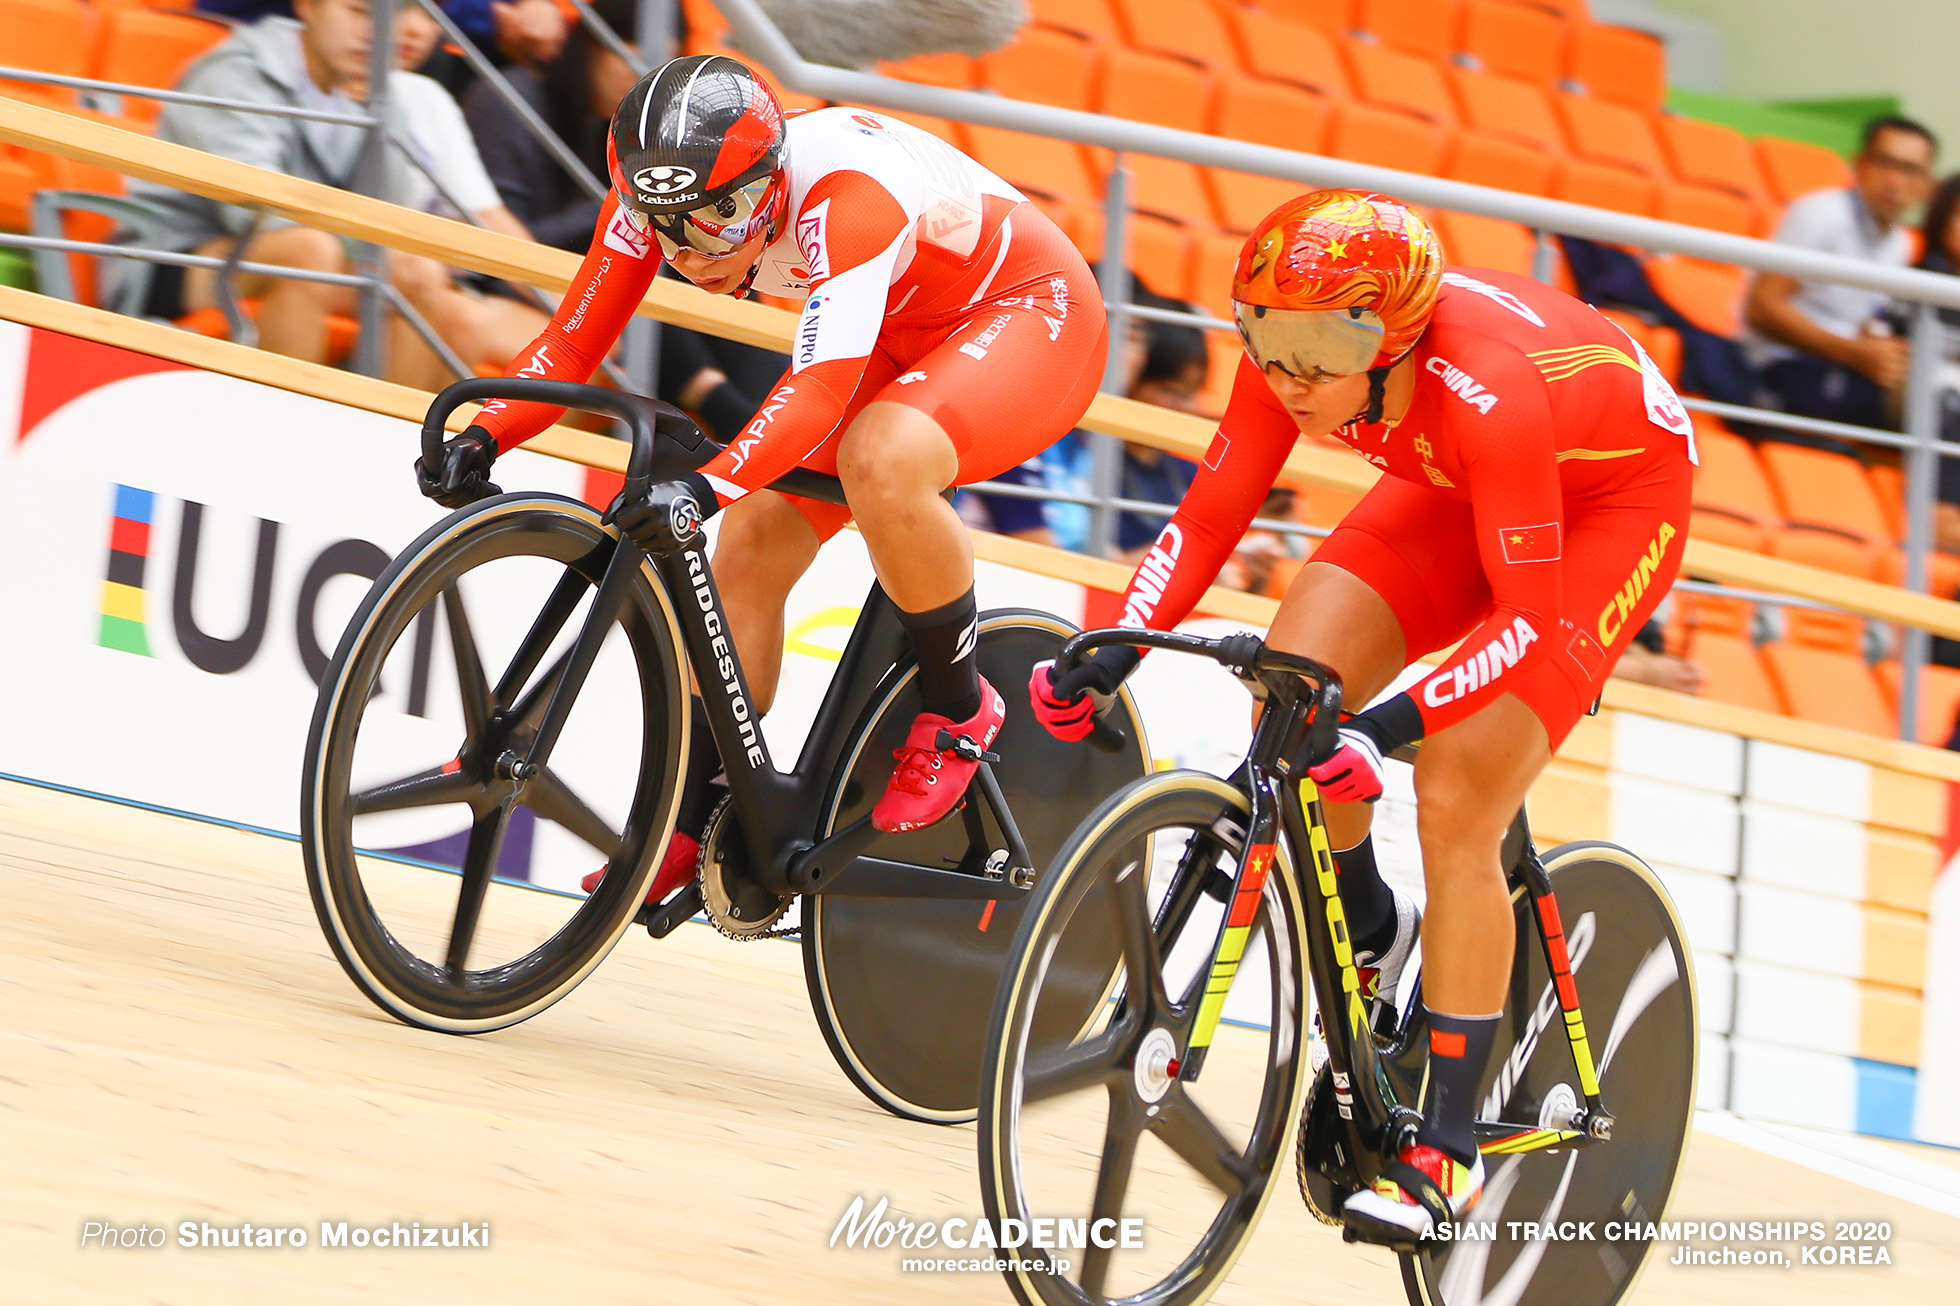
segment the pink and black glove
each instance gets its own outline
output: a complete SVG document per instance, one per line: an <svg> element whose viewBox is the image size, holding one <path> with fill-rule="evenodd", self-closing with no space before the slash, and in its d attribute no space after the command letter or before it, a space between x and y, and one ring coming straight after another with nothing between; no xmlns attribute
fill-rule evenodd
<svg viewBox="0 0 1960 1306"><path fill-rule="evenodd" d="M1374 802L1382 796L1384 767L1382 753L1367 731L1343 727L1339 733L1339 746L1330 758L1307 771L1325 801L1337 803Z"/></svg>
<svg viewBox="0 0 1960 1306"><path fill-rule="evenodd" d="M1085 739L1093 732L1097 716L1105 709L1141 656L1140 650L1126 645L1100 649L1056 681L1053 660L1036 663L1029 682L1030 701L1035 715L1052 736L1069 743Z"/></svg>

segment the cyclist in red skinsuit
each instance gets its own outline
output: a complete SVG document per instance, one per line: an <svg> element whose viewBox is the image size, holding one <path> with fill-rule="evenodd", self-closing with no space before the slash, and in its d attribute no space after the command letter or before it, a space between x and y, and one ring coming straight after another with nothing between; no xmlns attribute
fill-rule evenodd
<svg viewBox="0 0 1960 1306"><path fill-rule="evenodd" d="M673 61L638 82L615 115L608 144L614 189L602 207L591 249L552 323L510 367L511 375L586 380L613 345L665 258L693 283L716 294L756 290L804 299L786 374L739 437L705 466L617 513L621 526L652 545L686 499L698 519L728 509L714 554L716 579L759 711L768 709L781 664L784 600L823 542L856 516L881 584L897 607L917 654L923 705L872 822L885 831L923 828L955 807L978 763L936 742L941 732L986 748L1004 720L1004 700L977 675L972 543L941 491L1015 467L1073 429L1099 385L1108 332L1098 287L1069 240L1015 189L930 134L873 111L837 107L785 119L769 88L735 59L694 55ZM547 405L493 402L446 448L441 467L417 467L426 494L459 503L485 492L490 460L536 434L561 414ZM663 900L693 877L716 757L699 701L682 818L650 897ZM797 465L839 476L850 510L763 490Z"/></svg>
<svg viewBox="0 0 1960 1306"><path fill-rule="evenodd" d="M1416 911L1381 881L1367 836L1367 804L1380 795L1383 754L1426 739L1416 767L1419 828L1429 892L1423 987L1432 1033L1428 1096L1418 1140L1344 1211L1349 1228L1378 1241L1406 1240L1466 1211L1480 1193L1483 1173L1470 1124L1509 974L1513 927L1497 851L1510 816L1679 572L1692 489L1692 428L1678 399L1636 342L1584 304L1529 279L1474 269L1444 269L1440 244L1419 217L1388 198L1351 192L1317 192L1280 207L1248 241L1235 274L1234 299L1247 350L1220 428L1186 497L1129 584L1122 624L1166 629L1187 616L1239 540L1301 434L1336 434L1385 474L1313 555L1280 607L1268 643L1327 663L1342 675L1351 703L1368 703L1413 659L1461 643L1436 671L1351 720L1334 757L1311 769L1328 812L1357 959L1370 963L1387 1016L1419 924ZM1087 734L1095 691L1109 692L1136 661L1134 650L1106 649L1062 685L1040 667L1030 688L1036 711L1063 738Z"/></svg>

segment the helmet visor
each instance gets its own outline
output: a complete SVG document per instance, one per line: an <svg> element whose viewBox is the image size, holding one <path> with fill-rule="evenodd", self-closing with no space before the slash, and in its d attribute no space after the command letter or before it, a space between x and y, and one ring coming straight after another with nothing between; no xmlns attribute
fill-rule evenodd
<svg viewBox="0 0 1960 1306"><path fill-rule="evenodd" d="M682 248L711 257L727 256L766 229L772 188L778 183L775 173L761 177L713 203L680 212L648 214L648 218L665 257L671 260Z"/></svg>
<svg viewBox="0 0 1960 1306"><path fill-rule="evenodd" d="M1382 348L1385 332L1380 318L1370 309L1294 310L1235 303L1238 328L1248 354L1262 372L1276 364L1295 379L1312 383L1366 371L1372 367Z"/></svg>

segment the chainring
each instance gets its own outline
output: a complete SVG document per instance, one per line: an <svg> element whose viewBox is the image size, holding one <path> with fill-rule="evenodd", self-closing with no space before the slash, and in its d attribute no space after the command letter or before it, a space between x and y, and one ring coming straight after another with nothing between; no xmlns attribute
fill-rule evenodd
<svg viewBox="0 0 1960 1306"><path fill-rule="evenodd" d="M774 929L794 900L766 890L749 870L747 853L735 825L731 799L725 797L714 809L702 832L699 877L704 909L715 929L724 936L741 942L774 937L791 931Z"/></svg>
<svg viewBox="0 0 1960 1306"><path fill-rule="evenodd" d="M1297 1170L1302 1195L1309 1212L1323 1223L1338 1227L1344 1224L1341 1213L1348 1197L1360 1190L1361 1184L1353 1163L1346 1124L1339 1115L1331 1082L1331 1066L1325 1063L1317 1071L1307 1095L1297 1149Z"/></svg>

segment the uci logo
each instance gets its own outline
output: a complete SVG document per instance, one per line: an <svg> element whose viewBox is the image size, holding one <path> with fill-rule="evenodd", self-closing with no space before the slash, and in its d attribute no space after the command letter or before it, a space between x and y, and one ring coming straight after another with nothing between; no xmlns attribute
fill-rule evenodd
<svg viewBox="0 0 1960 1306"><path fill-rule="evenodd" d="M667 197L692 188L699 176L693 169L676 165L662 165L640 169L633 177L634 185L641 191L651 196Z"/></svg>
<svg viewBox="0 0 1960 1306"><path fill-rule="evenodd" d="M698 502L691 495L675 498L670 504L670 533L675 541L684 543L694 538L699 532L702 519Z"/></svg>

